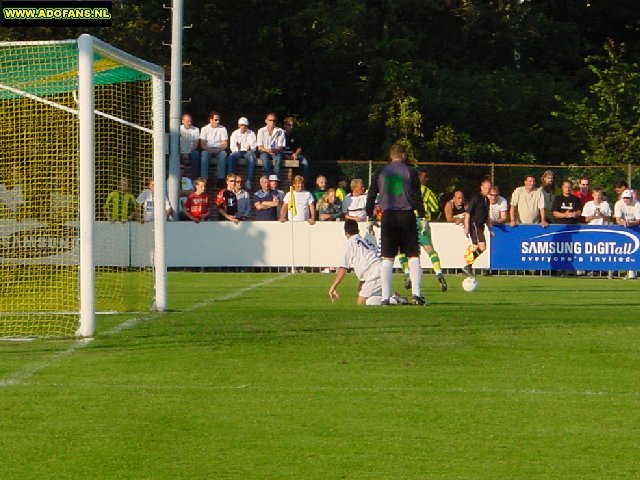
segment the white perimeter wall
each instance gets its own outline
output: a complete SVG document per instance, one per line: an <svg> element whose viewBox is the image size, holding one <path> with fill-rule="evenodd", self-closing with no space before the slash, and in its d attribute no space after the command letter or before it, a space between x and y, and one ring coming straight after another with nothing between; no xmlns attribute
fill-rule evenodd
<svg viewBox="0 0 640 480"><path fill-rule="evenodd" d="M197 223L190 222L166 222L166 258L168 267L233 267L238 266L273 267L289 266L304 267L323 267L340 265L345 241L342 222L317 222L314 226L303 222L289 223L249 221L235 225L229 222L215 222ZM152 264L153 247L153 233L151 224L97 222L95 226L96 256L96 266L148 266ZM13 252L15 248L26 242L32 245L50 241L45 225L29 220L18 222L4 220L0 224L0 264L77 264L79 258L77 238L68 238L63 244L69 247L53 256L36 255L30 258L15 259ZM441 223L431 223L432 237L444 268L458 268L464 265L463 254L468 242L461 226ZM488 268L488 252L477 259L474 265L479 268ZM422 260L423 266L431 266L430 261L423 250ZM361 235L368 236L364 222L361 226ZM379 228L374 231L379 236ZM77 226L69 222L70 227Z"/></svg>
<svg viewBox="0 0 640 480"><path fill-rule="evenodd" d="M209 222L197 224L190 222L167 222L167 267L186 266L304 266L315 267L338 266L341 262L345 240L343 222L318 222L312 226L302 222L288 223L252 221L235 225L229 222ZM470 241L464 236L462 226L434 222L431 226L434 245L439 254L443 268L458 268L464 266L463 253ZM473 263L476 268L488 268L488 251ZM423 265L430 267L431 263L424 251L421 258ZM366 236L366 223L361 225L361 235ZM379 236L379 228L374 231Z"/></svg>

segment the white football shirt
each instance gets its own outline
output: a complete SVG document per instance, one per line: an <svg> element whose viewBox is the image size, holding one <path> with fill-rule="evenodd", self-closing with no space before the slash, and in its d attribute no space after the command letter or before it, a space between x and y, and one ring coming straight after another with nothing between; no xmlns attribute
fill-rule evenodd
<svg viewBox="0 0 640 480"><path fill-rule="evenodd" d="M353 268L354 272L359 280L363 281L370 280L372 276L379 276L381 259L378 254L378 248L370 241L357 234L352 236L347 240L342 267L345 268Z"/></svg>

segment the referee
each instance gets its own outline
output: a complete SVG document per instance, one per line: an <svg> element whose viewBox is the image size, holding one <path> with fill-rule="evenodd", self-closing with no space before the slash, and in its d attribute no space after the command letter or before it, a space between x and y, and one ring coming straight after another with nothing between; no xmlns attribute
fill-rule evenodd
<svg viewBox="0 0 640 480"><path fill-rule="evenodd" d="M366 211L371 223L373 219L374 207L379 194L378 206L382 213L381 226L381 245L382 265L381 269L382 291L382 305L388 305L392 290L393 268L394 259L399 251L408 256L412 291L412 303L418 305L428 305L421 293L421 283L422 271L420 263L420 249L418 241L418 229L414 209L420 219L424 219L425 211L421 196L419 177L417 171L406 164L406 150L402 145L394 144L390 149L390 163L374 176L367 196ZM420 224L425 225L423 220Z"/></svg>

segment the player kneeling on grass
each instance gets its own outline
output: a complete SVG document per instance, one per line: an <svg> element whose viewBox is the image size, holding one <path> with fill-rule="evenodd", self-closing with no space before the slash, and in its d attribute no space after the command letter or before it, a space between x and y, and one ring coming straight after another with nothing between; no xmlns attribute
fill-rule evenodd
<svg viewBox="0 0 640 480"><path fill-rule="evenodd" d="M337 288L350 268L352 268L360 282L357 300L357 305L380 305L382 289L381 278L381 260L376 246L369 240L360 236L358 222L348 218L344 224L344 231L347 238L343 262L337 271L336 276L329 290L329 296L332 302L339 298ZM390 304L407 304L409 300L396 294L390 297Z"/></svg>

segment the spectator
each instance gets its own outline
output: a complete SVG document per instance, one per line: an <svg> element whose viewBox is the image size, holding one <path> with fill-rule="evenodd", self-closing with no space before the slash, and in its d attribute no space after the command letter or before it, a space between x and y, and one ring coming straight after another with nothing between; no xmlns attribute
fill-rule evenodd
<svg viewBox="0 0 640 480"><path fill-rule="evenodd" d="M348 190L349 182L348 178L344 176L341 176L338 180L336 190L336 195L338 199L342 202L344 202L344 200L348 194Z"/></svg>
<svg viewBox="0 0 640 480"><path fill-rule="evenodd" d="M351 189L351 193L346 196L342 204L342 210L345 219L351 219L359 222L363 222L367 220L366 207L367 196L365 194L365 187L362 179L353 179L350 185Z"/></svg>
<svg viewBox="0 0 640 480"><path fill-rule="evenodd" d="M23 217L23 209L25 202L22 189L18 181L20 177L18 167L14 165L11 170L4 183L0 183L0 218L8 218L17 220L21 220Z"/></svg>
<svg viewBox="0 0 640 480"><path fill-rule="evenodd" d="M327 178L323 175L318 175L316 179L316 187L313 192L314 199L317 203L324 195L327 191Z"/></svg>
<svg viewBox="0 0 640 480"><path fill-rule="evenodd" d="M283 155L283 159L287 160L288 159L298 160L302 170L302 174L305 180L305 186L310 185L310 180L309 175L310 171L308 161L305 156L302 155L302 148L300 142L298 141L297 134L295 136L293 132L295 124L295 117L289 116L284 119L283 124L285 136L285 144L282 151Z"/></svg>
<svg viewBox="0 0 640 480"><path fill-rule="evenodd" d="M578 189L573 194L580 200L580 204L581 208L589 201L593 200L593 196L590 187L590 181L588 177L583 177L580 178L578 185Z"/></svg>
<svg viewBox="0 0 640 480"><path fill-rule="evenodd" d="M136 203L141 206L140 219L141 223L148 222L152 222L154 219L154 203L153 199L154 181L149 179L148 184L148 188L145 189L137 196ZM169 201L165 194L165 206L166 218L169 219L173 212Z"/></svg>
<svg viewBox="0 0 640 480"><path fill-rule="evenodd" d="M226 176L226 188L219 191L216 197L215 203L221 217L236 224L240 223L237 217L238 209L238 204L236 195L234 191L236 181L236 177L233 173Z"/></svg>
<svg viewBox="0 0 640 480"><path fill-rule="evenodd" d="M120 179L119 188L111 192L108 196L105 203L104 209L107 219L111 222L122 222L122 223L135 219L137 214L136 209L136 202L134 196L130 193L127 179L123 177Z"/></svg>
<svg viewBox="0 0 640 480"><path fill-rule="evenodd" d="M617 225L623 226L627 228L637 227L640 223L640 203L633 199L634 196L631 190L627 189L622 192L620 200L617 201L614 206L614 217ZM636 274L635 270L629 270L626 279L636 279Z"/></svg>
<svg viewBox="0 0 640 480"><path fill-rule="evenodd" d="M609 203L603 199L604 196L601 188L595 187L591 190L593 200L586 202L582 209L582 218L586 224L593 225L604 225L610 223L612 213ZM581 269L576 272L578 276L584 275L586 272ZM609 271L608 274L609 279L613 277L613 271ZM589 275L592 276L594 272L590 272Z"/></svg>
<svg viewBox="0 0 640 480"><path fill-rule="evenodd" d="M200 129L192 125L192 118L190 114L186 113L182 115L182 123L179 128L180 132L180 148L181 166L189 164L192 172L192 178L194 179L200 176L200 170L201 168L199 147Z"/></svg>
<svg viewBox="0 0 640 480"><path fill-rule="evenodd" d="M526 175L524 179L524 185L516 188L512 194L510 210L510 225L514 227L520 224L539 224L544 228L548 227L544 199L540 190L535 189L535 177L532 175Z"/></svg>
<svg viewBox="0 0 640 480"><path fill-rule="evenodd" d="M198 177L195 181L195 190L189 194L185 203L184 212L186 217L196 223L207 220L211 215L212 211L210 208L210 200L208 195L205 191L207 182L204 178Z"/></svg>
<svg viewBox="0 0 640 480"><path fill-rule="evenodd" d="M586 223L590 225L604 225L609 223L611 218L611 209L609 203L603 199L603 193L601 188L595 186L592 190L593 199L585 204L582 211L582 215L584 218Z"/></svg>
<svg viewBox="0 0 640 480"><path fill-rule="evenodd" d="M260 178L260 185L261 189L255 192L254 197L254 206L256 210L255 220L272 221L278 220L278 208L280 204L280 198L277 190L271 189L270 184L269 177L265 175Z"/></svg>
<svg viewBox="0 0 640 480"><path fill-rule="evenodd" d="M287 219L290 221L306 221L312 226L315 222L315 207L312 194L304 189L304 179L301 175L296 175L293 180L293 185L294 191L285 194L280 214L280 221L284 223ZM295 210L290 209L289 205L295 206Z"/></svg>
<svg viewBox="0 0 640 480"><path fill-rule="evenodd" d="M78 197L77 193L74 193L73 178L65 177L56 178L55 182L57 187L51 193L50 219L53 224L61 224L78 219L78 210L76 206L76 202ZM0 185L0 191L4 186Z"/></svg>
<svg viewBox="0 0 640 480"><path fill-rule="evenodd" d="M507 200L504 197L500 196L499 187L495 185L493 185L489 193L490 208L489 217L492 225L506 225L509 221L509 209Z"/></svg>
<svg viewBox="0 0 640 480"><path fill-rule="evenodd" d="M573 187L573 182L567 179L562 182L562 193L554 198L552 209L553 215L555 219L555 223L562 224L576 224L581 214L581 206L580 199L572 193Z"/></svg>
<svg viewBox="0 0 640 480"><path fill-rule="evenodd" d="M179 194L179 216L182 220L186 218L185 211L185 204L188 197L195 189L192 181L189 177L185 175L186 171L186 167L182 164L180 167L181 180L181 184Z"/></svg>
<svg viewBox="0 0 640 480"><path fill-rule="evenodd" d="M335 189L331 188L326 190L324 194L317 202L318 217L320 221L340 221L342 218L342 205L339 199L337 198Z"/></svg>
<svg viewBox="0 0 640 480"><path fill-rule="evenodd" d="M555 178L553 170L546 170L543 174L541 178L541 185L538 190L540 190L544 200L545 216L549 223L554 223L553 215L552 211L552 207L555 196L555 185L554 180Z"/></svg>
<svg viewBox="0 0 640 480"><path fill-rule="evenodd" d="M614 190L616 194L616 201L621 199L622 194L624 191L629 189L629 186L625 179L618 179L614 185ZM615 209L615 205L614 203L614 207Z"/></svg>
<svg viewBox="0 0 640 480"><path fill-rule="evenodd" d="M266 126L259 129L257 136L257 146L263 166L264 172L267 176L273 174L279 175L282 161L282 150L285 145L285 134L283 130L276 126L277 117L275 113L271 112L266 115L265 120Z"/></svg>
<svg viewBox="0 0 640 480"><path fill-rule="evenodd" d="M456 189L453 194L452 199L446 202L444 208L444 212L447 223L454 223L457 225L463 225L464 221L465 205L464 194L460 189Z"/></svg>
<svg viewBox="0 0 640 480"><path fill-rule="evenodd" d="M277 191L280 202L282 202L285 194L283 190L279 189L279 179L277 175L272 175L268 176L270 188L273 190Z"/></svg>
<svg viewBox="0 0 640 480"><path fill-rule="evenodd" d="M240 220L248 220L251 215L251 199L248 192L242 188L242 178L240 175L236 175L235 180L235 185L234 192L237 199L238 209L236 217Z"/></svg>
<svg viewBox="0 0 640 480"><path fill-rule="evenodd" d="M226 128L220 124L221 118L218 112L212 111L209 115L209 124L203 127L200 132L201 160L201 169L200 176L206 180L208 176L210 160L212 157L216 157L216 166L217 186L221 187L225 178L228 141L228 133Z"/></svg>
<svg viewBox="0 0 640 480"><path fill-rule="evenodd" d="M229 173L238 173L237 166L239 160L244 158L246 163L246 175L247 179L245 185L247 191L251 190L251 179L253 178L256 161L255 151L257 146L257 139L255 134L252 130L248 129L249 122L246 117L241 117L238 121L238 129L232 133L230 141L230 148L232 153L228 156L227 163Z"/></svg>

